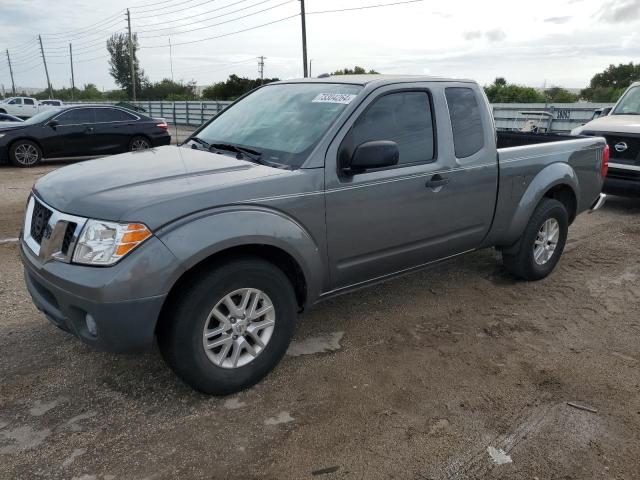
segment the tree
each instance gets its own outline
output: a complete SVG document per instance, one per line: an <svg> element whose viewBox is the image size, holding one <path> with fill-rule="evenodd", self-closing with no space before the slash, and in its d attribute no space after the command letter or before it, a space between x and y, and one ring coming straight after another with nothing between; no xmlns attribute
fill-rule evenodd
<svg viewBox="0 0 640 480"><path fill-rule="evenodd" d="M110 55L109 66L110 64L110 74L118 85L132 98L133 94L133 82L131 74L129 46L128 35L123 33L115 33L107 41L107 49ZM149 83L144 74L144 70L140 68L137 57L138 43L136 34L133 34L132 38L135 75L135 83L137 92L141 92L144 85Z"/></svg>
<svg viewBox="0 0 640 480"><path fill-rule="evenodd" d="M233 74L224 82L218 82L206 88L202 91L202 97L206 99L221 100L233 100L264 84L280 80L278 78L266 79L262 80L258 79L250 79Z"/></svg>
<svg viewBox="0 0 640 480"><path fill-rule="evenodd" d="M488 98L491 103L542 103L546 101L545 96L533 88L512 84L508 84L506 80L502 77L497 77L493 84L484 87L486 93Z"/></svg>
<svg viewBox="0 0 640 480"><path fill-rule="evenodd" d="M611 103L617 101L626 88L634 81L640 80L640 64L634 64L632 62L628 64L620 64L616 66L612 64L602 72L595 74L592 78L589 86L581 91L581 97L587 100L595 102Z"/></svg>
<svg viewBox="0 0 640 480"><path fill-rule="evenodd" d="M341 70L338 70L330 74L333 75L349 75L370 74L376 74L380 73L372 69L367 72L364 68L359 66L355 66L353 69L345 68Z"/></svg>
<svg viewBox="0 0 640 480"><path fill-rule="evenodd" d="M573 103L578 101L578 95L572 93L567 90L560 87L551 87L545 91L545 93L549 102L558 103Z"/></svg>
<svg viewBox="0 0 640 480"><path fill-rule="evenodd" d="M195 80L185 84L181 82L177 82L166 78L158 82L146 84L140 94L140 98L147 100L162 100L177 101L192 100L197 96L195 90L196 86Z"/></svg>

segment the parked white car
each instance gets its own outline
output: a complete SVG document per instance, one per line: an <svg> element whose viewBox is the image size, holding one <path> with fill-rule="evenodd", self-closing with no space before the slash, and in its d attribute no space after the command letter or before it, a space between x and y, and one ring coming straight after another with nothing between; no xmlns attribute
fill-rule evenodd
<svg viewBox="0 0 640 480"><path fill-rule="evenodd" d="M22 118L29 118L42 111L52 108L58 108L64 105L62 101L52 99L40 101L31 97L10 97L0 102L0 113L4 113L16 116Z"/></svg>
<svg viewBox="0 0 640 480"><path fill-rule="evenodd" d="M0 113L5 113L22 118L29 118L40 111L40 103L37 99L29 97L10 97L0 103Z"/></svg>

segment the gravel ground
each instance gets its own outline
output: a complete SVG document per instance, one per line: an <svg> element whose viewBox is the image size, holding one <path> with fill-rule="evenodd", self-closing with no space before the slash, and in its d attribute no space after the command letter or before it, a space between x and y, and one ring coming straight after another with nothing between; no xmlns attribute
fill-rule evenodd
<svg viewBox="0 0 640 480"><path fill-rule="evenodd" d="M202 478L211 479L532 479L640 479L640 299L640 200L612 198L600 212L579 217L571 229L566 252L554 275L536 284L516 281L503 272L498 255L490 250L477 252L438 267L323 303L302 316L293 348L274 373L258 386L228 398L209 398L189 390L164 366L156 349L140 357L97 353L51 325L33 307L23 282L17 244L10 239L17 236L28 190L37 178L61 164L55 163L28 170L0 167L0 413L0 478L89 480Z"/></svg>

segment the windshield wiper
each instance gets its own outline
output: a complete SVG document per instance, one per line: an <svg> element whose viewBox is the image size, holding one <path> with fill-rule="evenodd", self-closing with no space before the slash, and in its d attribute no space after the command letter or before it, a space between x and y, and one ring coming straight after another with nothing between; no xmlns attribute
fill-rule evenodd
<svg viewBox="0 0 640 480"><path fill-rule="evenodd" d="M212 149L211 148L211 145L207 142L197 137L193 137L188 140L193 141L203 146L208 150Z"/></svg>
<svg viewBox="0 0 640 480"><path fill-rule="evenodd" d="M252 162L268 166L273 166L271 163L260 159L262 154L262 153L252 149L231 144L218 143L212 144L209 148L210 150L214 149L223 150L234 152L246 157Z"/></svg>

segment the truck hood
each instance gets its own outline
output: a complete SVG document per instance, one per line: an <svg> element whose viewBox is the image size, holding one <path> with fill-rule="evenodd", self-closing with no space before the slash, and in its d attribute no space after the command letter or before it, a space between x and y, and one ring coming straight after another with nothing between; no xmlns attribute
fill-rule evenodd
<svg viewBox="0 0 640 480"><path fill-rule="evenodd" d="M246 201L257 197L277 194L281 182L271 182L266 179L292 176L297 172L259 165L236 158L183 147L167 146L153 149L113 156L74 164L57 170L41 178L34 186L35 194L52 207L62 212L84 217L116 221L142 222L152 229L194 212L231 203Z"/></svg>
<svg viewBox="0 0 640 480"><path fill-rule="evenodd" d="M584 131L597 132L628 133L640 134L640 116L636 115L610 115L593 120L579 128L578 135Z"/></svg>

